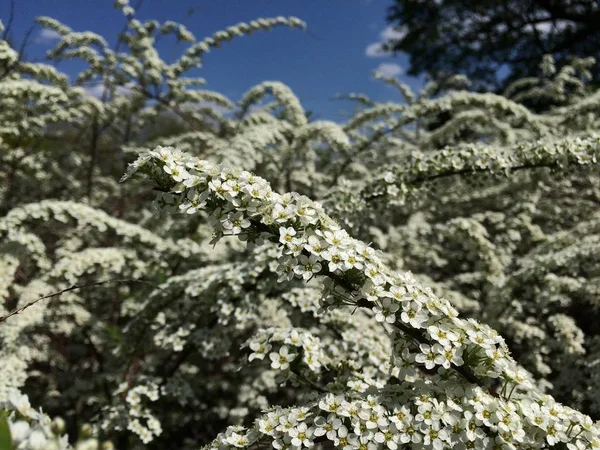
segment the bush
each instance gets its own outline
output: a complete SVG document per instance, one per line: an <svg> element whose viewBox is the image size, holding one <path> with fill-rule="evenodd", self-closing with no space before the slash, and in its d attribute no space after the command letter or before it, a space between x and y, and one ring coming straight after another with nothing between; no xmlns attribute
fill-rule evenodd
<svg viewBox="0 0 600 450"><path fill-rule="evenodd" d="M49 56L55 59L80 58L89 65L73 83L51 65L25 62L7 41L0 41L0 174L0 316L0 448L270 448L508 448L600 448L597 360L600 350L598 325L600 232L599 113L599 92L589 85L589 58L557 69L550 57L541 62L539 76L516 81L503 96L468 92L468 80L459 75L431 82L418 95L396 79L378 78L398 89L403 102L378 104L359 94L340 96L358 106L345 124L312 120L288 86L270 80L252 88L236 103L215 92L199 89L204 80L184 76L201 63L203 55L231 38L280 25L304 27L297 18L263 19L231 27L199 42L187 28L173 22L138 21L131 6L119 1L128 24L115 51L100 35L76 32L49 17L38 21L62 36ZM170 64L161 59L153 44L162 32L190 44L180 59ZM532 99L549 104L542 115L525 107ZM89 95L90 82L101 86L100 99Z"/></svg>

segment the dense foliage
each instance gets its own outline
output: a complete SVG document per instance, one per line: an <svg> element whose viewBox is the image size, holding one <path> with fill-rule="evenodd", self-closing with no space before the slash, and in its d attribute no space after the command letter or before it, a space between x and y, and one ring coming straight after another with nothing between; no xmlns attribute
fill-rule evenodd
<svg viewBox="0 0 600 450"><path fill-rule="evenodd" d="M426 73L435 76L451 73L465 74L480 88L495 89L506 84L502 72L509 74L509 81L535 74L538 62L546 54L550 54L559 62L564 63L574 56L598 58L600 39L600 4L595 0L512 0L506 1L484 0L471 1L451 0L395 0L388 10L387 20L394 27L393 40L386 43L387 49L408 53L410 57L409 74ZM597 83L600 79L598 72L594 71L594 78Z"/></svg>
<svg viewBox="0 0 600 450"><path fill-rule="evenodd" d="M575 59L558 67L550 56L540 62L540 77L515 81L502 96L471 92L466 77L454 76L431 82L417 94L396 79L378 78L398 89L399 102L377 103L358 93L344 97L359 106L345 124L310 119L294 93L282 83L269 81L253 87L237 102L202 88L205 80L189 75L206 53L235 37L279 26L304 27L300 19L279 17L238 24L201 41L177 22L139 21L125 0L116 2L128 25L113 48L98 34L75 31L46 16L38 22L62 35L49 57L54 61L79 57L88 67L72 82L52 65L26 62L7 41L0 41L0 306L0 448L37 449L231 448L464 449L600 448L600 371L600 331L597 320L600 301L600 172L600 93L591 86L593 59ZM177 61L165 62L154 47L162 34L190 44ZM100 99L89 95L85 87L101 85ZM543 112L527 106L541 98L547 106Z"/></svg>

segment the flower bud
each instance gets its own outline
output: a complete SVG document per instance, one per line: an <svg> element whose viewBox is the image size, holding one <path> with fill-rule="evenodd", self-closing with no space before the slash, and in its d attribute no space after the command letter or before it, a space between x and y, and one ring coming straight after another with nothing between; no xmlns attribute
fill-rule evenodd
<svg viewBox="0 0 600 450"><path fill-rule="evenodd" d="M51 428L52 432L56 435L60 435L64 433L65 431L66 426L65 422L62 418L58 417L57 417L52 421Z"/></svg>
<svg viewBox="0 0 600 450"><path fill-rule="evenodd" d="M89 424L83 424L80 430L80 439L84 439L89 438L92 436L93 432L92 426Z"/></svg>

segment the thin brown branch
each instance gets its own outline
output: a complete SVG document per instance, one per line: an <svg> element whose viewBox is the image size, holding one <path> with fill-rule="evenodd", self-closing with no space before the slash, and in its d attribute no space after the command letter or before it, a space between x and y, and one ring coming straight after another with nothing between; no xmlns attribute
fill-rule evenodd
<svg viewBox="0 0 600 450"><path fill-rule="evenodd" d="M14 310L6 315L0 317L0 323L5 321L9 318L18 314L42 300L60 296L65 293L76 290L81 289L98 286L111 283L141 283L148 284L158 289L158 286L148 281L137 279L114 279L112 280L107 280L91 283L84 284L80 285L76 284L62 290L46 295L42 295L38 298Z"/></svg>
<svg viewBox="0 0 600 450"><path fill-rule="evenodd" d="M328 393L331 391L329 391L322 386L315 382L309 379L302 374L294 370L290 371L296 376L298 380L304 383L312 388L318 392L323 393Z"/></svg>

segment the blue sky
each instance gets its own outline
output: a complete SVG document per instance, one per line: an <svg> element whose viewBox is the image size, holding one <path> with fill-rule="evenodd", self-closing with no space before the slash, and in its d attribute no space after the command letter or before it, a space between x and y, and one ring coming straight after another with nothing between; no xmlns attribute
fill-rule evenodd
<svg viewBox="0 0 600 450"><path fill-rule="evenodd" d="M376 44L394 32L385 23L386 8L392 2L384 0L145 0L137 15L138 19L174 20L183 23L200 39L228 26L261 17L296 16L307 22L309 33L295 29L281 28L236 39L209 53L204 60L204 66L196 73L207 80L206 88L218 91L237 101L246 90L264 80L278 80L291 87L306 108L315 111L320 119L340 120L339 110L351 110L351 103L331 100L331 96L337 93L363 93L378 101L401 101L396 92L382 83L372 79L372 71L378 69L390 75L397 76L415 87L421 84L420 80L403 75L408 61L404 54L396 57L381 54ZM19 43L36 16L44 15L58 19L76 31L92 30L113 42L125 22L125 18L112 7L113 0L17 0L12 34ZM53 42L53 35L36 28L26 54L31 59L41 58ZM163 40L158 48L163 58L170 62L180 54L186 44L177 44L172 40ZM6 25L9 9L9 0L2 0L0 4L0 17ZM60 69L73 75L79 65L62 62ZM186 13L191 6L197 8L193 15L186 17Z"/></svg>

